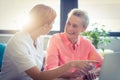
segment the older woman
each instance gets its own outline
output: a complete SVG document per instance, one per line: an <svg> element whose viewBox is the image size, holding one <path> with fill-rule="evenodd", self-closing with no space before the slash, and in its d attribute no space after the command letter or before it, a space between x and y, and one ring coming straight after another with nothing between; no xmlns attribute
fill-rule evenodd
<svg viewBox="0 0 120 80"><path fill-rule="evenodd" d="M6 49L4 55L3 59L2 70L0 73L0 80L50 80L56 78L60 76L67 71L71 70L73 68L85 69L90 68L90 67L89 63L93 62L97 62L95 61L72 61L66 64L54 69L46 71L41 72L43 58L43 54L40 53L39 42L38 40L37 40L40 35L44 35L48 33L52 27L53 22L56 16L56 12L51 8L45 5L41 4L39 4L32 8L30 12L30 17L31 19L28 25L26 25L25 29L22 31L18 32L8 41Z"/></svg>
<svg viewBox="0 0 120 80"><path fill-rule="evenodd" d="M46 59L45 68L47 70L60 66L74 60L95 60L101 62L97 65L96 66L97 68L101 66L102 62L102 57L97 52L95 48L90 41L85 38L81 36L80 37L80 33L84 32L86 30L89 23L89 19L87 14L83 11L79 9L72 9L68 15L68 16L65 27L65 31L61 33L58 33L54 35L50 38L48 47L47 51L47 55ZM72 77L76 77L76 78L80 76L81 71L78 72L77 69L75 72L74 70L74 74L77 70L78 76L74 75L73 74L71 71L71 75L67 73L67 75L65 76L64 74L64 77L70 78Z"/></svg>

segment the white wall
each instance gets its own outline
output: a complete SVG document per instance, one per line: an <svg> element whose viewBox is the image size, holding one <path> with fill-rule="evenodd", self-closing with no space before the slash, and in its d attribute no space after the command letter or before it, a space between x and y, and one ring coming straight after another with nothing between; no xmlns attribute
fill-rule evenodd
<svg viewBox="0 0 120 80"><path fill-rule="evenodd" d="M115 31L120 31L120 0L78 0L79 2L79 8L85 10L88 14L90 18L90 22L91 24L96 22L100 24L106 25L106 29L108 30ZM91 26L88 28L92 28Z"/></svg>
<svg viewBox="0 0 120 80"><path fill-rule="evenodd" d="M54 24L53 30L58 30L60 29L59 24L60 26L60 15L59 17L60 13L60 0L51 0L53 1L49 0L0 0L0 29L22 29L24 24L26 23L29 18L28 16L29 14L29 10L30 12L31 8L37 4L45 4L55 9L57 13L58 16L57 16L55 21Z"/></svg>

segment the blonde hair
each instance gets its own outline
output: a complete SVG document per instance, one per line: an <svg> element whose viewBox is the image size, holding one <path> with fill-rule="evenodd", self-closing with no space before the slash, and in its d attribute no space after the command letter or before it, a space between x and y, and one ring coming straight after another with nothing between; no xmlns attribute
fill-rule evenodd
<svg viewBox="0 0 120 80"><path fill-rule="evenodd" d="M80 18L81 19L83 19L83 27L87 28L87 27L89 23L89 19L87 13L79 9L73 9L69 12L68 17L71 17L69 16L74 15Z"/></svg>
<svg viewBox="0 0 120 80"><path fill-rule="evenodd" d="M39 4L35 6L31 9L30 14L30 15L33 19L36 18L34 19L38 18L38 15L41 20L41 21L45 22L44 21L48 22L47 21L51 20L52 17L54 19L56 17L56 13L55 10L48 6L43 4Z"/></svg>

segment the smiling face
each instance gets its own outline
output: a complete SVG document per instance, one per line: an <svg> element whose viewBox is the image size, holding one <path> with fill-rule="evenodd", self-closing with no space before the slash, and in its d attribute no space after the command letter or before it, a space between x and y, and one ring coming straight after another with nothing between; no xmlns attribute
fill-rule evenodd
<svg viewBox="0 0 120 80"><path fill-rule="evenodd" d="M70 39L74 39L78 38L78 37L80 33L85 31L86 29L87 28L83 27L83 19L81 19L78 17L74 15L70 15L72 16L68 17L65 27L65 32L69 40Z"/></svg>

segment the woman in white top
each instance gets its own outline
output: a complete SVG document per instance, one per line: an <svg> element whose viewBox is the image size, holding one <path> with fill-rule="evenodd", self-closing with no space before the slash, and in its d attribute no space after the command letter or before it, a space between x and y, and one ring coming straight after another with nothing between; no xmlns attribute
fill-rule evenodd
<svg viewBox="0 0 120 80"><path fill-rule="evenodd" d="M30 19L31 19L28 25L26 25L25 29L22 31L18 32L8 41L6 49L4 55L3 60L2 69L0 73L0 80L51 80L61 76L63 74L73 68L78 68L82 70L88 69L90 67L89 63L97 62L95 61L73 61L59 67L58 68L46 71L41 71L43 60L44 54L41 53L39 42L41 40L38 40L40 35L44 35L48 33L51 30L53 22L56 16L56 12L51 8L45 5L41 4L39 4L32 8L30 12Z"/></svg>

